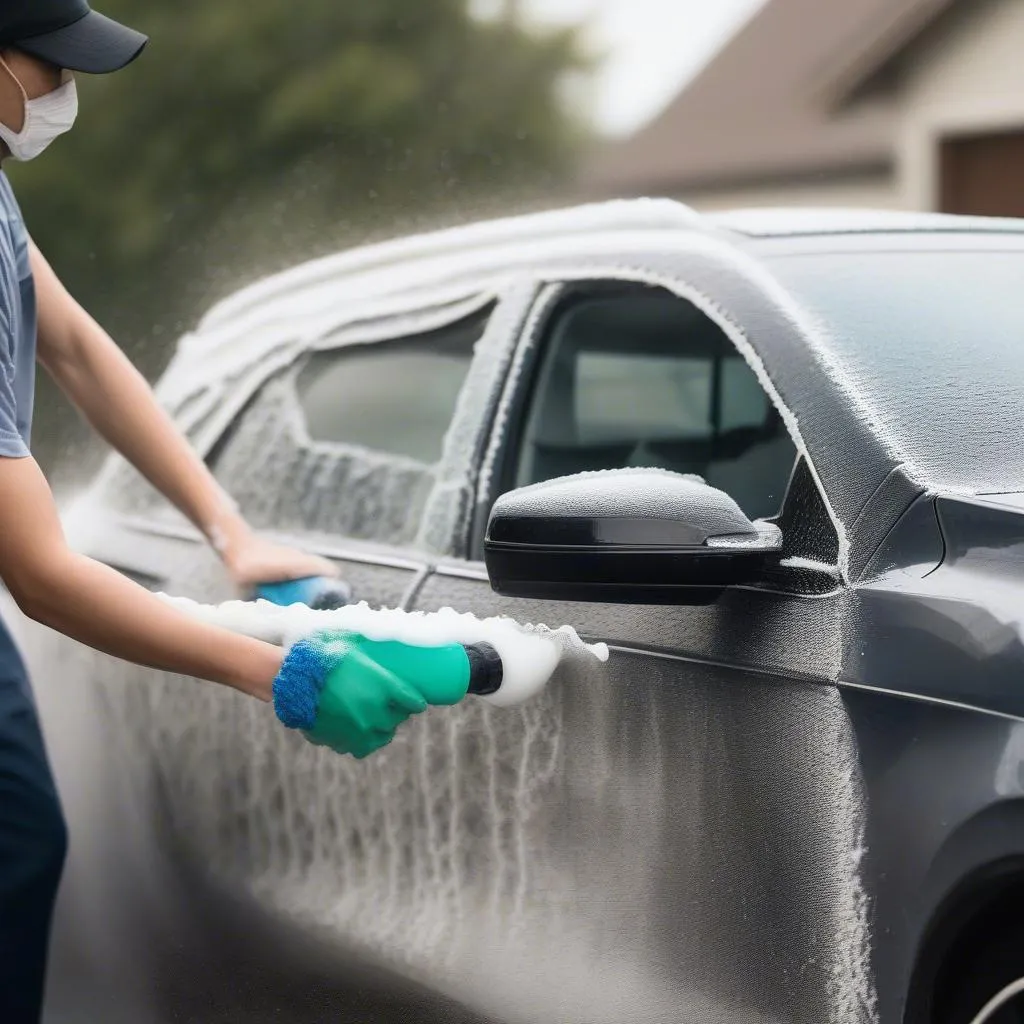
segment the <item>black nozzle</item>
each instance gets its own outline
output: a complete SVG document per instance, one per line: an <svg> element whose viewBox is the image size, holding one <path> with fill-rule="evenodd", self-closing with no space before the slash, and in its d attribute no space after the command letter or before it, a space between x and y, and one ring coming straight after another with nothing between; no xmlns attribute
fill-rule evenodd
<svg viewBox="0 0 1024 1024"><path fill-rule="evenodd" d="M485 642L463 645L470 665L470 680L468 692L480 696L492 695L500 689L503 679L503 665L498 651L490 644Z"/></svg>

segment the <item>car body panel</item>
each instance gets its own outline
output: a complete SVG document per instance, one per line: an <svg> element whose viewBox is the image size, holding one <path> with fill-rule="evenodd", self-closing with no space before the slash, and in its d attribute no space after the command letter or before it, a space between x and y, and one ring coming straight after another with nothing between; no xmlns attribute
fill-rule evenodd
<svg viewBox="0 0 1024 1024"><path fill-rule="evenodd" d="M924 943L946 913L970 917L970 885L978 874L1016 858L1018 879L1024 824L1024 721L883 693L843 687L844 702L855 737L867 809L861 877L866 892L870 893L872 960L880 1021L902 1020Z"/></svg>
<svg viewBox="0 0 1024 1024"><path fill-rule="evenodd" d="M756 672L655 650L697 648L699 633L713 639L773 623L748 650L776 650L780 663L819 648L823 635L802 627L806 619L829 619L828 602L808 599L800 610L786 610L779 595L733 594L723 605L706 609L634 608L503 599L492 593L486 581L434 573L420 590L415 606L428 611L444 606L535 621L574 621L585 635L605 637L614 645L607 671L579 670L558 675L535 707L486 716L483 765L466 773L489 793L480 861L509 814L516 839L519 906L500 897L498 908L518 911L508 936L485 936L550 995L532 1019L591 1020L851 1020L869 1009L866 933L853 857L861 825L854 751L837 689L814 680L809 663L806 682L780 677L765 663ZM507 754L496 741L520 713L536 724L537 740ZM532 799L518 808L509 798L526 779ZM585 977L582 991L570 982Z"/></svg>
<svg viewBox="0 0 1024 1024"><path fill-rule="evenodd" d="M1019 512L964 498L940 497L921 504L921 518L930 525L931 508L937 515L944 547L942 560L922 575L895 567L858 588L853 634L857 639L848 646L841 676L842 680L1024 719L1024 688L1021 684L1022 638L1020 587L1024 548L1024 517ZM903 560L917 563L911 568L926 568L918 552L909 551ZM904 533L913 546L922 543L909 526ZM921 520L907 516L911 526Z"/></svg>

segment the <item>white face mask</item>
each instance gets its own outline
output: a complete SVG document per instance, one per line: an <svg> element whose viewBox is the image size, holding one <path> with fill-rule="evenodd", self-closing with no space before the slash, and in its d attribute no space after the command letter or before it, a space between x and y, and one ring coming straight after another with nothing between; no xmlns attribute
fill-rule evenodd
<svg viewBox="0 0 1024 1024"><path fill-rule="evenodd" d="M20 82L18 84L25 99L25 115L22 130L16 134L0 121L0 137L9 149L13 158L18 161L29 161L41 154L54 140L72 128L78 114L78 100L76 84L70 73L64 72L65 81L59 88L35 99L28 99ZM7 72L14 78L8 67Z"/></svg>

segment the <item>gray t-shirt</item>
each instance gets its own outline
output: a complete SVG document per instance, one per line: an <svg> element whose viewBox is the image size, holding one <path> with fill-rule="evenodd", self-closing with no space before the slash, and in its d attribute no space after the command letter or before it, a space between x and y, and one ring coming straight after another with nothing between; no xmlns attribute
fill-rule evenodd
<svg viewBox="0 0 1024 1024"><path fill-rule="evenodd" d="M29 453L35 381L37 317L35 290L29 262L28 236L20 210L6 175L0 172L0 457L26 457Z"/></svg>

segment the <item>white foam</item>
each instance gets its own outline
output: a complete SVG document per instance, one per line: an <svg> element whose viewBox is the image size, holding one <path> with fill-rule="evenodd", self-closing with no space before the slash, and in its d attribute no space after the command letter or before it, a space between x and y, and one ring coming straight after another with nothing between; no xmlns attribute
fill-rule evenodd
<svg viewBox="0 0 1024 1024"><path fill-rule="evenodd" d="M364 602L334 610L314 610L300 603L284 607L265 601L230 601L215 605L204 604L184 598L160 594L162 598L193 617L227 630L288 648L300 639L324 631L357 632L373 640L397 640L417 646L438 646L450 643L490 643L498 651L503 663L503 680L500 690L481 699L497 706L510 706L528 700L544 688L564 658L591 657L606 663L610 654L606 644L585 644L571 626L552 629L544 625L520 624L505 616L481 619L470 613L460 613L449 607L436 612L408 612L398 609L374 609Z"/></svg>

